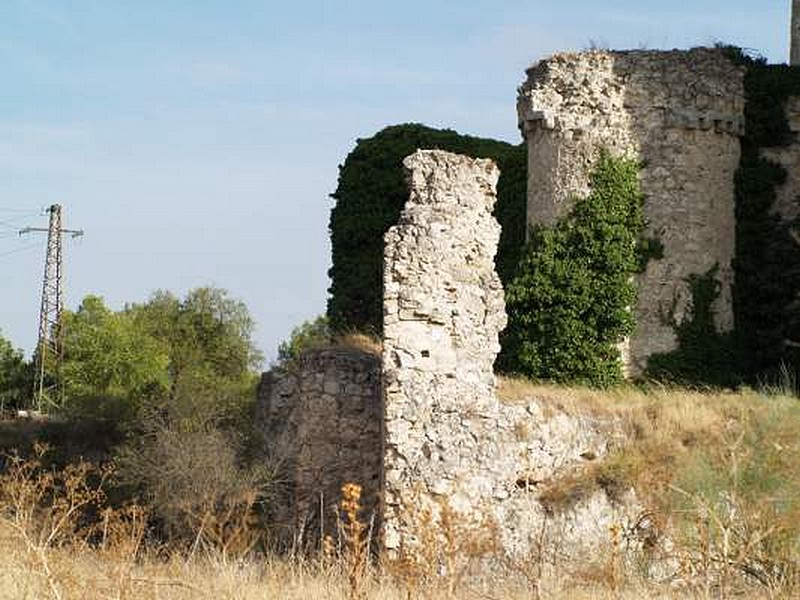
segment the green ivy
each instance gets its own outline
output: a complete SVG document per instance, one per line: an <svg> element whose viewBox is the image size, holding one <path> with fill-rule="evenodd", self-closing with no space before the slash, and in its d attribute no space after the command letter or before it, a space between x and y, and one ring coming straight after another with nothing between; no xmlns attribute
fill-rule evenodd
<svg viewBox="0 0 800 600"><path fill-rule="evenodd" d="M741 161L735 177L736 199L736 225L735 286L732 290L736 330L733 334L722 334L715 330L711 306L720 291L713 272L688 278L693 298L693 314L685 323L674 324L679 343L676 351L651 357L648 362L648 373L655 377L683 383L725 386L744 381L757 382L785 376L785 371L800 372L800 352L784 341L800 339L800 311L796 300L800 295L800 245L793 239L792 230L800 224L788 222L775 213L776 188L786 181L787 173L782 166L761 156L761 148L786 146L797 141L788 124L784 106L789 97L800 95L800 69L783 65L768 65L764 58L750 55L737 47L723 46L729 57L745 68L745 135L741 141Z"/></svg>
<svg viewBox="0 0 800 600"><path fill-rule="evenodd" d="M690 317L680 322L676 322L672 313L666 317L675 330L678 341L678 348L672 352L655 354L648 358L647 373L650 378L670 383L676 383L684 385L707 385L717 387L727 387L737 383L736 364L732 333L720 333L716 328L714 316L713 303L720 295L721 285L717 278L718 264L702 275L692 274L685 280L690 289L692 299Z"/></svg>
<svg viewBox="0 0 800 600"><path fill-rule="evenodd" d="M586 197L577 199L569 214L551 227L533 227L516 274L505 290L509 325L502 336L503 350L498 362L498 369L537 379L605 386L619 382L622 378L620 354L617 345L633 332L634 324L633 307L636 299L635 274L641 270L642 238L644 223L638 161L614 157L604 150L591 176L591 193Z"/></svg>
<svg viewBox="0 0 800 600"><path fill-rule="evenodd" d="M331 282L327 312L331 328L336 331L355 329L379 334L382 330L383 234L397 222L409 195L401 160L418 149L440 149L476 157L489 157L496 161L501 171L495 215L502 227L496 262L501 279L506 283L513 273L525 240L527 153L525 144L514 145L498 141L462 135L450 130L437 130L418 124L388 126L370 138L359 140L340 168L338 187L332 195L336 203L331 212L330 229L332 252Z"/></svg>
<svg viewBox="0 0 800 600"><path fill-rule="evenodd" d="M782 166L763 157L760 149L785 146L798 142L789 127L785 112L786 101L792 96L800 96L800 68L783 65L768 65L764 59L749 57L739 50L729 49L732 57L747 68L745 79L746 104L745 108L746 134L742 141L742 157L736 179L737 248L735 262L734 306L741 374L752 382L774 379L787 369L800 374L800 349L785 340L800 340L800 307L796 304L800 294L800 245L793 237L793 229L797 232L800 222L788 222L775 213L776 188L786 181L787 173Z"/></svg>

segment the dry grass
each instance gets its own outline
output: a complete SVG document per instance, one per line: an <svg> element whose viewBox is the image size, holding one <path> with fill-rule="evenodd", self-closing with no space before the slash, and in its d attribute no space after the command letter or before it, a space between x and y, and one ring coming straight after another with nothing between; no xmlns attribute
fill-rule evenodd
<svg viewBox="0 0 800 600"><path fill-rule="evenodd" d="M347 574L336 565L324 565L318 562L291 562L278 558L254 558L235 564L221 562L212 557L189 559L177 557L166 559L145 555L135 562L111 552L88 550L77 553L61 548L52 553L51 559L61 599L104 600L111 598L133 600L352 600ZM371 600L446 599L457 598L467 600L529 600L535 597L529 588L502 573L490 576L468 588L460 587L456 595L449 594L446 582L423 589L410 590L389 577L373 571L363 581L362 597ZM702 590L682 590L630 581L615 591L603 581L593 581L588 577L582 581L565 582L563 578L551 577L543 584L541 598L556 600L579 600L690 599L720 596L704 596ZM40 600L55 598L39 571L28 565L11 538L0 528L0 549L4 556L0 571L0 600ZM756 590L744 596L750 600L797 597Z"/></svg>
<svg viewBox="0 0 800 600"><path fill-rule="evenodd" d="M330 344L334 348L356 350L377 356L382 355L382 342L380 338L376 336L360 332L346 332L335 335Z"/></svg>
<svg viewBox="0 0 800 600"><path fill-rule="evenodd" d="M668 489L683 477L689 477L706 462L709 468L724 468L731 459L730 445L737 436L742 436L739 450L747 452L749 461L772 460L770 465L751 464L754 469L770 466L773 476L781 475L795 481L795 471L800 472L800 403L796 397L778 394L770 395L752 391L711 393L681 389L658 388L645 391L634 387L623 387L607 390L537 385L521 379L499 378L499 396L507 402L539 401L547 416L562 413L574 416L593 417L611 429L620 429L629 442L613 451L602 461L578 473L567 473L561 482L567 487L586 487L585 478L600 479L599 483L611 491L616 487L634 487L641 492L648 492L652 500L664 497Z"/></svg>
<svg viewBox="0 0 800 600"><path fill-rule="evenodd" d="M412 515L418 530L416 549L376 564L370 561L371 525L363 522L359 487L350 483L343 492L340 547L328 540L320 555L288 558L267 552L264 545L232 553L223 533L259 525L234 519L215 537L207 519L195 525L208 541L195 551L179 545L168 546L146 538L145 511L135 506L114 510L107 508L102 483L107 474L80 463L59 471L42 467L41 450L32 460L8 462L0 480L0 599L242 599L365 599L408 600L412 598L506 599L763 598L796 598L800 589L800 404L796 398L751 392L716 394L661 389L644 392L630 387L608 392L538 386L515 380L501 380L501 395L510 402L537 398L552 414L591 415L626 432L628 441L582 470L569 473L545 490L542 498L557 507L592 489L620 490L633 485L657 522L674 542L672 553L680 574L668 584L656 584L637 571L625 570L611 530L609 552L579 565L549 565L535 558L513 562L500 554L493 523L463 524L445 502L433 509L419 505Z"/></svg>
<svg viewBox="0 0 800 600"><path fill-rule="evenodd" d="M716 393L660 388L645 391L631 387L607 391L532 385L526 381L505 379L500 381L500 393L506 402L519 402L537 398L546 413L596 417L601 426L624 431L624 441L599 460L577 468L544 485L539 500L552 511L567 509L602 487L612 499L633 488L657 529L674 543L672 558L679 563L680 577L705 597L728 597L754 584L769 594L800 595L800 400L783 393L760 393L750 390Z"/></svg>

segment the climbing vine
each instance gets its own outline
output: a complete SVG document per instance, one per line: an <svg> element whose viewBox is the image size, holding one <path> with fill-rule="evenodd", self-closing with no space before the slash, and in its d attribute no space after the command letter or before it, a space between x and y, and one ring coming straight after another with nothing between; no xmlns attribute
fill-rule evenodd
<svg viewBox="0 0 800 600"><path fill-rule="evenodd" d="M605 386L619 382L623 376L618 346L634 329L633 307L636 299L635 274L641 270L644 245L648 247L646 254L658 255L660 245L654 241L644 244L642 237L644 223L638 161L615 157L603 150L591 178L591 194L577 200L570 212L553 226L533 228L516 274L506 288L506 300L509 324L502 337L503 350L497 364L500 370L522 374L531 378Z"/></svg>
<svg viewBox="0 0 800 600"><path fill-rule="evenodd" d="M783 167L765 157L760 150L798 143L795 133L790 129L785 111L787 99L800 95L800 69L783 65L768 65L763 58L751 58L739 49L731 48L730 55L747 69L745 80L746 103L745 108L746 134L742 141L742 157L736 180L737 249L735 263L734 305L740 370L747 379L754 382L773 379L787 369L796 374L800 372L800 286L800 223L783 218L775 212L776 188L786 182L787 172Z"/></svg>
<svg viewBox="0 0 800 600"><path fill-rule="evenodd" d="M674 309L664 317L674 329L677 337L677 349L671 352L654 354L648 358L647 373L650 378L666 382L687 385L707 385L717 387L728 387L738 382L736 371L736 359L733 342L733 333L720 333L716 326L713 305L721 291L721 285L717 277L719 265L715 266L705 273L691 275L685 280L689 287L691 295L689 317L679 322L674 318Z"/></svg>
<svg viewBox="0 0 800 600"><path fill-rule="evenodd" d="M340 169L337 189L332 195L336 203L331 212L330 229L332 251L331 282L327 313L333 331L362 330L379 334L382 330L382 295L383 237L386 231L397 222L409 195L401 160L418 149L440 149L476 157L494 158L500 169L495 214L502 228L496 259L497 269L503 283L509 281L517 264L525 239L526 204L527 151L525 144L514 145L499 141L462 135L450 130L437 130L418 124L388 126L369 139L360 139Z"/></svg>
<svg viewBox="0 0 800 600"><path fill-rule="evenodd" d="M692 294L692 312L683 323L673 323L679 345L675 351L650 357L647 375L680 383L728 386L744 381L758 382L775 378L787 369L795 373L800 372L800 353L791 340L800 340L800 245L793 232L799 223L788 221L775 212L776 188L786 182L786 169L763 155L762 149L789 145L797 142L789 126L785 112L786 102L792 96L800 96L800 69L782 65L768 65L763 58L750 56L738 47L722 47L733 61L745 67L745 135L741 141L741 158L735 181L736 195L736 228L735 283L733 297L736 330L730 335L716 331L711 305L720 292L715 269L704 274L691 276L687 281Z"/></svg>

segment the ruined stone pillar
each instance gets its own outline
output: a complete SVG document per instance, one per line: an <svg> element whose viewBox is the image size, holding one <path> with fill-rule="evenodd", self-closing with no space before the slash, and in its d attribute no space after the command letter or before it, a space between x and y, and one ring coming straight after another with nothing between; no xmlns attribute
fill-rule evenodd
<svg viewBox="0 0 800 600"><path fill-rule="evenodd" d="M734 176L740 160L740 137L744 129L744 71L716 49L696 49L688 51L588 52L556 55L532 67L520 90L518 109L520 127L528 145L528 221L530 225L551 225L568 213L576 197L588 195L591 172L602 147L617 155L642 159L641 184L645 197L646 236L661 241L664 257L650 262L637 280L636 330L623 347L623 366L628 375L642 374L651 355L676 349L675 324L691 317L691 293L686 278L707 273L716 266L722 293L713 307L718 330L729 331L733 325L732 295L735 228L734 201Z"/></svg>
<svg viewBox="0 0 800 600"><path fill-rule="evenodd" d="M493 264L501 229L492 214L499 172L492 160L471 158L442 151L420 150L405 159L411 195L398 223L385 235L383 368L385 393L385 479L384 546L396 549L404 533L404 510L418 502L445 496L454 509L465 514L491 496L495 487L509 484L488 475L497 452L490 435L497 419L498 403L494 395L493 362L499 350L498 334L506 322L502 286Z"/></svg>
<svg viewBox="0 0 800 600"><path fill-rule="evenodd" d="M800 0L792 0L791 23L790 46L790 65L795 66L800 66Z"/></svg>

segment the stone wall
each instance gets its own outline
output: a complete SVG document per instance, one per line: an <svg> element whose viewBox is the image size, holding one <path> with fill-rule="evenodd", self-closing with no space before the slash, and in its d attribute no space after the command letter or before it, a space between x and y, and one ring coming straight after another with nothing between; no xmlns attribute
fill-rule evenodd
<svg viewBox="0 0 800 600"><path fill-rule="evenodd" d="M336 507L341 498L340 490L343 483L354 482L363 486L364 518L369 520L378 515L380 484L382 476L382 426L383 410L380 357L351 349L328 349L310 352L283 368L277 368L263 375L258 394L259 420L264 436L268 460L276 469L279 495L272 504L275 510L274 521L281 528L277 535L288 542L317 543L319 536L321 514L323 531L335 536Z"/></svg>
<svg viewBox="0 0 800 600"><path fill-rule="evenodd" d="M639 509L630 491L613 499L597 488L556 507L542 501L540 493L555 481L572 476L623 443L622 425L600 417L569 414L554 403L532 396L527 387L504 379L503 394L498 394L492 365L499 350L498 334L506 322L502 288L493 264L500 230L492 214L498 170L490 160L474 159L439 151L419 151L406 159L411 197L397 225L386 233L383 356L333 349L309 352L293 363L265 374L259 389L260 420L269 459L277 466L281 492L271 503L284 541L316 549L320 531L333 534L341 484L352 481L364 486L364 520L375 518L375 532L382 531L379 547L398 555L418 541L422 516L428 510L434 520L423 525L438 532L445 506L458 518L460 536L491 529L500 545L491 551L518 559L546 551L553 557L597 557L609 543L611 524L632 531Z"/></svg>
<svg viewBox="0 0 800 600"><path fill-rule="evenodd" d="M651 261L638 281L637 328L623 354L629 374L641 374L651 353L673 351L677 341L670 320L683 321L691 307L691 295L685 280L689 275L706 273L717 264L722 293L714 308L719 330L728 331L733 325L731 293L735 227L734 204L734 175L740 160L739 138L744 128L743 69L733 64L719 50L696 49L688 51L591 52L556 55L533 66L519 91L518 112L520 126L529 148L528 193L528 224L551 224L570 209L574 196L588 194L589 176L601 147L619 155L638 157L644 162L641 175L649 237L658 238L664 246L664 259Z"/></svg>
<svg viewBox="0 0 800 600"><path fill-rule="evenodd" d="M498 334L506 322L502 289L493 264L500 229L492 216L498 171L492 162L438 151L418 151L403 162L409 173L410 198L397 224L386 233L383 367L385 392L384 513L384 546L394 553L416 538L420 511L438 515L445 505L467 523L491 522L497 529L503 551L523 556L530 550L545 522L550 522L549 538L575 550L580 547L595 547L608 540L608 524L622 521L630 506L615 505L602 493L592 495L567 510L551 515L538 499L539 486L559 474L603 455L611 445L613 428L545 410L534 397L515 402L501 402L496 395L493 362L499 349Z"/></svg>
<svg viewBox="0 0 800 600"><path fill-rule="evenodd" d="M404 526L403 502L417 495L445 497L462 512L501 493L505 483L493 473L497 445L493 363L499 350L498 333L506 324L502 286L492 264L501 230L492 214L499 171L492 161L465 157L441 151L419 151L405 159L411 195L397 223L385 235L384 276L384 335L383 356L386 411L385 472L385 544L392 549L399 544Z"/></svg>

